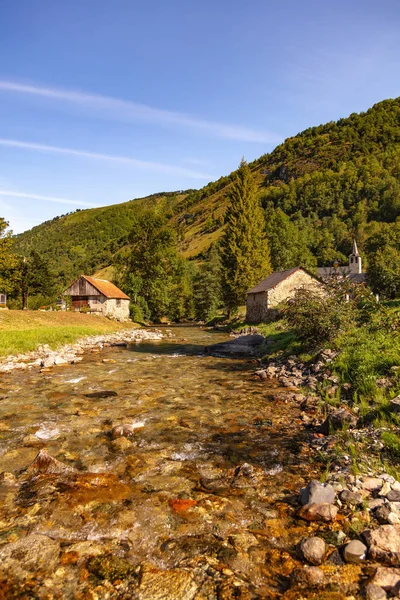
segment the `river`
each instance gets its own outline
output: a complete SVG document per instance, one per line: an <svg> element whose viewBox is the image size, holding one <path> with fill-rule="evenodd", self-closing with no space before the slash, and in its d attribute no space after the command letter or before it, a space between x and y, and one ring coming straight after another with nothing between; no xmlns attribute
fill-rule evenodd
<svg viewBox="0 0 400 600"><path fill-rule="evenodd" d="M204 353L204 346L228 339L226 335L199 328L173 327L162 341L136 344L126 348L108 348L99 353L87 354L81 364L56 367L50 373L28 372L0 376L0 472L4 472L0 484L0 553L2 557L0 597L55 598L119 598L195 600L239 598L275 598L285 594L292 569L298 564L292 552L296 543L312 526L294 519L295 506L289 500L311 475L304 447L305 436L297 408L286 400L284 391L253 376L256 360L214 357ZM112 438L111 431L117 425L135 425L133 436ZM41 449L60 462L45 464L33 462Z"/></svg>

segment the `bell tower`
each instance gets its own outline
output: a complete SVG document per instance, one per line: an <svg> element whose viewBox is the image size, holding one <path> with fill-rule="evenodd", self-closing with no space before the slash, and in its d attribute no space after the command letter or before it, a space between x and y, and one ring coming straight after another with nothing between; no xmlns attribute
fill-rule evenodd
<svg viewBox="0 0 400 600"><path fill-rule="evenodd" d="M360 255L359 255L356 241L354 238L353 244L353 248L352 253L349 257L349 271L350 273L361 274L362 272L362 260Z"/></svg>

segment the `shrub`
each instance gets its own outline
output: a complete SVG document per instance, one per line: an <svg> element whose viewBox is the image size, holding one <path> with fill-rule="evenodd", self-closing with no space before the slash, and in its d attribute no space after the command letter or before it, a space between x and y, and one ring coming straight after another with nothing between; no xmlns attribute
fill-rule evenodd
<svg viewBox="0 0 400 600"><path fill-rule="evenodd" d="M348 329L354 321L354 303L346 302L335 294L329 292L323 295L304 289L298 289L294 297L288 300L284 309L284 314L289 324L294 330L298 339L307 347L311 348L318 347L332 341L341 333Z"/></svg>

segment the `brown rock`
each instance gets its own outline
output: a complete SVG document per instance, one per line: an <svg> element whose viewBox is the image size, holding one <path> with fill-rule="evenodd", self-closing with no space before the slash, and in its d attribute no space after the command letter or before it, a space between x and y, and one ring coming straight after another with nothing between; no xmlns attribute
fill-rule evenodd
<svg viewBox="0 0 400 600"><path fill-rule="evenodd" d="M328 522L335 521L338 512L338 508L331 504L323 503L325 504L307 504L302 507L299 512L299 516L304 519L308 521L319 521Z"/></svg>
<svg viewBox="0 0 400 600"><path fill-rule="evenodd" d="M368 555L370 559L382 562L388 565L398 565L400 562L400 525L382 525L374 530L367 529L363 532L363 536L366 541L369 548Z"/></svg>
<svg viewBox="0 0 400 600"><path fill-rule="evenodd" d="M299 586L321 587L326 583L325 576L323 572L316 565L311 567L307 567L295 569L292 574L292 583Z"/></svg>
<svg viewBox="0 0 400 600"><path fill-rule="evenodd" d="M400 569L397 568L379 567L376 572L372 581L372 583L386 590L393 594L400 594Z"/></svg>
<svg viewBox="0 0 400 600"><path fill-rule="evenodd" d="M34 460L31 464L26 470L26 474L30 476L35 476L39 474L61 474L69 472L74 472L72 468L67 466L50 455L46 449L41 449Z"/></svg>

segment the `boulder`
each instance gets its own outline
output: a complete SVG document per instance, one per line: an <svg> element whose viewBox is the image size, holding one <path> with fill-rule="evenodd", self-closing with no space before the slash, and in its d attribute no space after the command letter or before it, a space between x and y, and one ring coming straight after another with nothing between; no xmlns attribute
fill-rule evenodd
<svg viewBox="0 0 400 600"><path fill-rule="evenodd" d="M398 568L379 567L376 571L372 581L373 584L380 587L394 595L400 594L400 569Z"/></svg>
<svg viewBox="0 0 400 600"><path fill-rule="evenodd" d="M313 565L319 565L323 562L326 552L326 546L325 542L322 538L316 537L312 537L302 541L300 545L300 549L301 553L305 560Z"/></svg>
<svg viewBox="0 0 400 600"><path fill-rule="evenodd" d="M388 565L398 565L400 562L400 525L382 525L373 531L369 529L364 531L363 536L369 548L368 553L369 558Z"/></svg>
<svg viewBox="0 0 400 600"><path fill-rule="evenodd" d="M304 519L308 521L317 521L328 522L335 521L338 512L338 508L332 504L326 503L319 504L307 504L302 507L299 512L299 516Z"/></svg>
<svg viewBox="0 0 400 600"><path fill-rule="evenodd" d="M264 336L256 334L254 335L248 335L240 336L235 339L205 347L205 352L211 354L224 355L253 356L258 354L261 347L264 344L265 340Z"/></svg>
<svg viewBox="0 0 400 600"><path fill-rule="evenodd" d="M367 551L367 547L359 540L353 540L345 546L343 553L345 560L349 563L353 563L357 564L365 560Z"/></svg>
<svg viewBox="0 0 400 600"><path fill-rule="evenodd" d="M335 491L331 485L323 484L320 483L316 480L312 480L306 487L301 489L299 498L302 505L311 504L325 504L323 503L331 504L334 502L336 495Z"/></svg>
<svg viewBox="0 0 400 600"><path fill-rule="evenodd" d="M351 413L345 409L338 409L328 415L325 421L321 425L318 430L318 432L328 435L332 432L338 430L342 430L346 426L354 427L357 422L357 418Z"/></svg>

